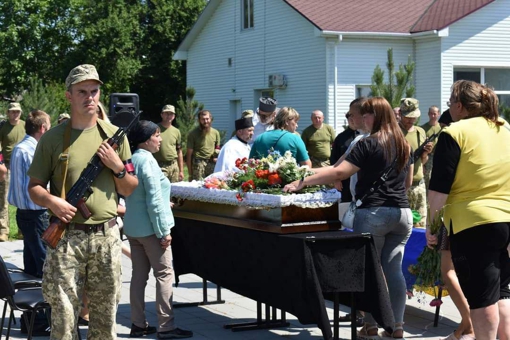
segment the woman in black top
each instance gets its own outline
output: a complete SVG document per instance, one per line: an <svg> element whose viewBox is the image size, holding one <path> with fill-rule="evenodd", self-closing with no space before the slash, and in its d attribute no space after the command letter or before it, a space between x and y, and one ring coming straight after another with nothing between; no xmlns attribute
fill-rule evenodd
<svg viewBox="0 0 510 340"><path fill-rule="evenodd" d="M385 335L403 339L403 317L405 308L406 290L405 280L401 268L405 245L412 231L412 216L405 190L412 184L413 166L411 156L411 150L396 120L391 105L383 97L372 97L362 104L361 110L366 128L371 134L356 145L344 161L318 171L313 175L287 185L283 191L297 191L308 185L328 184L332 182L336 183L358 172L358 181L356 187L356 200L364 199L356 210L354 221L354 232L371 232L380 257L383 270L387 281L395 322L394 333ZM373 318L367 313L367 322L359 332L359 335L376 336L378 331L377 325ZM386 181L374 186L374 182L380 182L381 175L392 166ZM372 193L365 196L371 188L378 188Z"/></svg>

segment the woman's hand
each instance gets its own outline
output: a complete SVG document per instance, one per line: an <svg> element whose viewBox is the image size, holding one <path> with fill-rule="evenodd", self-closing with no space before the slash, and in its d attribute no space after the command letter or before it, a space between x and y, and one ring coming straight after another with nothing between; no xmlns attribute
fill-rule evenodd
<svg viewBox="0 0 510 340"><path fill-rule="evenodd" d="M283 192L295 192L301 190L304 186L303 180L297 180L288 184L283 188Z"/></svg>
<svg viewBox="0 0 510 340"><path fill-rule="evenodd" d="M429 229L427 227L426 231L426 235L427 245L430 249L434 249L434 248L437 244L438 240L437 235L431 234Z"/></svg>
<svg viewBox="0 0 510 340"><path fill-rule="evenodd" d="M164 249L168 248L171 244L172 238L170 234L169 235L163 236L160 240L160 244L163 249Z"/></svg>

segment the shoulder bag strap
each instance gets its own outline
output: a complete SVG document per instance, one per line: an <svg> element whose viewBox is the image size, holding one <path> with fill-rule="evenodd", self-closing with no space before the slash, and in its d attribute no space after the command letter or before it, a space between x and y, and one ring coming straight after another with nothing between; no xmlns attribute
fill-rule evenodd
<svg viewBox="0 0 510 340"><path fill-rule="evenodd" d="M65 199L66 195L66 183L67 175L69 160L69 153L71 133L71 119L69 119L66 123L68 124L67 125L65 129L64 136L63 151L60 157L60 159L63 163L61 168L63 181L62 184L61 194L61 198Z"/></svg>
<svg viewBox="0 0 510 340"><path fill-rule="evenodd" d="M356 200L356 207L357 207L361 206L363 202L368 196L377 191L388 178L390 173L393 171L397 162L397 157L395 157L395 158L389 167L386 168L378 179L374 181L371 187L360 199Z"/></svg>
<svg viewBox="0 0 510 340"><path fill-rule="evenodd" d="M279 141L284 135L288 133L288 131L285 131L277 140L273 145L272 147L274 150Z"/></svg>

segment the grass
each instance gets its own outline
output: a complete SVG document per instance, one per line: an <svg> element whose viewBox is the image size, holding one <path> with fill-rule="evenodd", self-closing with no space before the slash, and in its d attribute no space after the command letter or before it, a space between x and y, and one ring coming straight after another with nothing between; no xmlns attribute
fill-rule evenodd
<svg viewBox="0 0 510 340"><path fill-rule="evenodd" d="M16 207L9 205L8 207L9 221L10 225L9 240L17 240L18 238L18 228L16 220Z"/></svg>

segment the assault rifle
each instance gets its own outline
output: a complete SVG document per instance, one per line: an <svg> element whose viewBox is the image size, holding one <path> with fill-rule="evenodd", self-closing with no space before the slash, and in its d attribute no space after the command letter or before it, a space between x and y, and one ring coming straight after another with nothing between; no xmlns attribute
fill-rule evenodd
<svg viewBox="0 0 510 340"><path fill-rule="evenodd" d="M82 172L79 178L66 195L66 201L77 208L81 215L85 218L89 218L92 214L86 205L86 201L88 197L93 191L91 185L98 176L105 166L96 153L88 163L86 168ZM59 218L52 216L50 220L50 225L44 232L41 237L43 242L52 249L55 249L58 243L63 236L66 226ZM127 127L120 127L113 136L106 142L115 150L121 145L126 135L138 120L140 112L133 112L134 117Z"/></svg>
<svg viewBox="0 0 510 340"><path fill-rule="evenodd" d="M440 130L440 131L426 138L426 140L415 150L414 155L414 162L416 162L422 155L424 151L425 146L430 142L434 141L438 136L441 132L443 130Z"/></svg>

